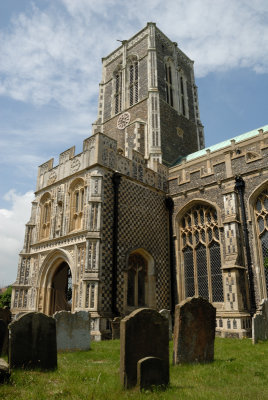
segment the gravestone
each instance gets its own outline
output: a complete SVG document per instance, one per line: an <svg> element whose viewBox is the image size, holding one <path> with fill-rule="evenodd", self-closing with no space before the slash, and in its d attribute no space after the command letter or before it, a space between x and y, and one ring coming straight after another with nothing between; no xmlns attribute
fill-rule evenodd
<svg viewBox="0 0 268 400"><path fill-rule="evenodd" d="M90 316L89 312L85 311L80 311L72 313L69 311L60 311L55 313L53 317L55 318L56 322L56 326L57 348L58 351L67 351L86 350L90 350Z"/></svg>
<svg viewBox="0 0 268 400"><path fill-rule="evenodd" d="M183 301L178 305L176 305L175 312L173 359L173 364L183 363L206 362L211 362L214 358L214 344L215 336L216 314L216 309L206 300L200 297L194 297Z"/></svg>
<svg viewBox="0 0 268 400"><path fill-rule="evenodd" d="M163 373L169 377L169 346L168 323L167 319L159 314L156 310L145 308L141 308L133 312L128 316L122 319L120 327L120 375L122 384L126 389L135 386L137 383L137 367L138 361L146 357L156 357L162 360Z"/></svg>
<svg viewBox="0 0 268 400"><path fill-rule="evenodd" d="M115 317L112 321L111 325L112 327L112 337L113 341L115 339L120 339L120 326L121 318L119 317Z"/></svg>
<svg viewBox="0 0 268 400"><path fill-rule="evenodd" d="M252 340L253 344L256 344L259 340L263 341L268 339L268 299L263 299L259 306L259 307L257 311L254 315L252 319Z"/></svg>
<svg viewBox="0 0 268 400"><path fill-rule="evenodd" d="M169 340L172 340L172 321L171 314L170 310L164 309L160 310L159 313L167 319L169 324Z"/></svg>
<svg viewBox="0 0 268 400"><path fill-rule="evenodd" d="M5 321L1 319L0 320L0 355L2 355L6 354L7 340L8 327Z"/></svg>
<svg viewBox="0 0 268 400"><path fill-rule="evenodd" d="M46 316L45 314L34 312L30 312L23 315L9 325L10 336L9 337L9 358L10 368L30 368L53 369L57 367L57 355L56 332L56 322L54 318Z"/></svg>
<svg viewBox="0 0 268 400"><path fill-rule="evenodd" d="M9 366L6 361L0 358L0 384L4 383L8 381L10 377L10 371Z"/></svg>
<svg viewBox="0 0 268 400"><path fill-rule="evenodd" d="M140 390L145 390L152 389L158 387L164 388L168 385L169 381L169 370L165 367L163 359L155 357L146 357L138 361L137 366L137 384Z"/></svg>
<svg viewBox="0 0 268 400"><path fill-rule="evenodd" d="M0 308L0 355L7 355L8 353L8 325L11 321L11 313L9 308L7 307L3 307L5 308Z"/></svg>

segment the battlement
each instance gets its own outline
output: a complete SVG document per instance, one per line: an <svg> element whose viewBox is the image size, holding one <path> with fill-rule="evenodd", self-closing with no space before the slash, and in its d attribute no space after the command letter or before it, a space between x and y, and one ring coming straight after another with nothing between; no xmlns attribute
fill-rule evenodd
<svg viewBox="0 0 268 400"><path fill-rule="evenodd" d="M76 174L83 170L96 164L115 170L125 175L161 190L166 191L167 189L168 168L158 162L154 162L153 170L147 167L147 162L142 154L133 150L130 158L123 156L118 149L117 141L101 133L96 133L83 141L83 151L75 156L75 146L68 149L59 155L59 165L53 166L54 159L51 159L39 166L36 191L40 191L47 187Z"/></svg>
<svg viewBox="0 0 268 400"><path fill-rule="evenodd" d="M257 169L263 169L267 168L268 143L268 125L263 127L246 133L191 154L179 160L177 164L170 168L169 173L169 180L177 179L177 184L182 188L184 184L192 184L196 185L196 180L199 179L205 184L210 184L211 179L219 181Z"/></svg>

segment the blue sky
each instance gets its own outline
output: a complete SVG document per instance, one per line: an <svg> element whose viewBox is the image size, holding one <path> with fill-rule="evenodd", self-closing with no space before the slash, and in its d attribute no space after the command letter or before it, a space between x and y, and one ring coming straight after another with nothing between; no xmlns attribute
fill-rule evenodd
<svg viewBox="0 0 268 400"><path fill-rule="evenodd" d="M196 82L199 89L199 102L202 122L205 128L206 145L208 146L267 124L268 62L268 2L263 0L146 0L1 0L0 5L0 186L0 286L11 283L16 279L18 253L22 247L25 224L29 218L38 165L53 157L57 165L59 153L76 144L76 152L81 151L83 139L91 135L91 124L96 119L98 87L101 77L101 58L118 47L117 39L128 39L145 26L148 21L152 21L186 53L195 63Z"/></svg>

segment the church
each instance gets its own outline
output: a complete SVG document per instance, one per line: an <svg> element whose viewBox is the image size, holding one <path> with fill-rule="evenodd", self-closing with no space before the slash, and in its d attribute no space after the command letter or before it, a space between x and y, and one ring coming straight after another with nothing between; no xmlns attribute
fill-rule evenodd
<svg viewBox="0 0 268 400"><path fill-rule="evenodd" d="M123 317L139 307L174 310L176 304L188 297L201 296L209 300L217 308L216 335L223 337L249 337L251 333L251 319L263 298L268 298L268 125L206 148L204 144L204 130L200 119L197 88L194 76L193 61L152 22L144 28L103 59L102 79L99 86L98 117L92 128L92 135L84 140L82 153L76 155L74 146L60 154L58 164L52 158L38 168L37 184L30 219L26 226L24 244L19 256L17 279L13 285L11 310L14 315L35 310L50 315L61 310L88 310L91 315L91 333L95 340L111 338L111 322L116 317Z"/></svg>

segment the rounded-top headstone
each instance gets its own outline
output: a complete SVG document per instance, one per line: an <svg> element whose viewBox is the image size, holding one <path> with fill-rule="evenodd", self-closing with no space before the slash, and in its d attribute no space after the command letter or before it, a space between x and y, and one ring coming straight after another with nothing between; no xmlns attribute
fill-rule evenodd
<svg viewBox="0 0 268 400"><path fill-rule="evenodd" d="M147 308L142 308L133 312L122 320L120 326L120 372L122 385L126 388L134 387L137 383L137 365L138 361L146 357L156 357L163 360L163 365L169 376L169 344L168 321L165 317L161 316L158 311Z"/></svg>
<svg viewBox="0 0 268 400"><path fill-rule="evenodd" d="M44 314L36 312L30 312L22 315L16 320L9 324L9 329L10 333L9 340L9 356L10 368L30 368L53 369L57 367L57 356L56 333L56 324L55 319Z"/></svg>
<svg viewBox="0 0 268 400"><path fill-rule="evenodd" d="M173 360L174 364L181 363L206 362L214 361L214 345L216 321L216 310L214 306L205 299L201 297L193 297L185 300L175 307L174 343Z"/></svg>

